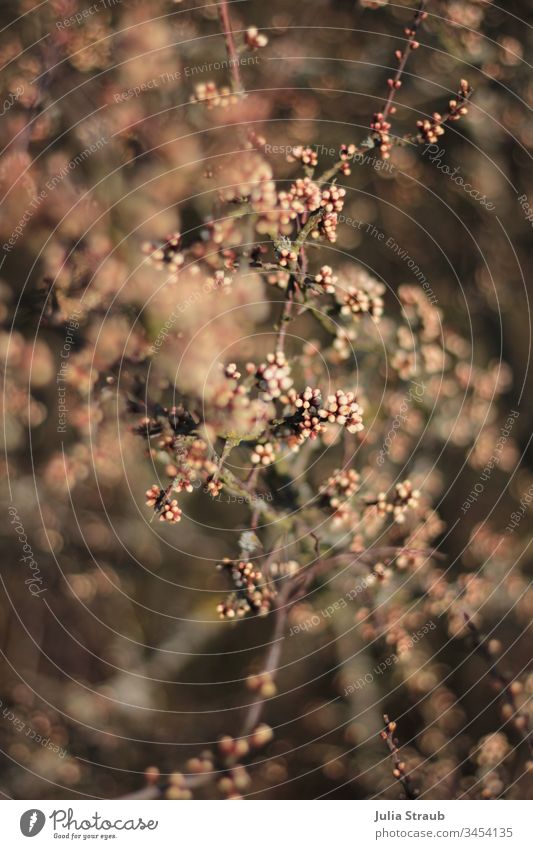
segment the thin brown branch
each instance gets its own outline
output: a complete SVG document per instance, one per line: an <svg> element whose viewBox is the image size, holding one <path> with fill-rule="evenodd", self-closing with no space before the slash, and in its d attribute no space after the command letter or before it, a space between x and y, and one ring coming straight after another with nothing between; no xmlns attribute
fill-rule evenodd
<svg viewBox="0 0 533 849"><path fill-rule="evenodd" d="M395 55L399 64L394 76L387 81L389 92L381 111L374 113L370 126L373 131L372 139L375 147L379 149L382 158L387 160L390 156L390 150L392 145L390 133L391 124L389 119L395 112L394 100L397 92L402 85L402 78L410 53L420 45L416 39L419 26L427 16L425 9L428 0L420 0L411 25L404 30L407 39L403 50L396 50Z"/></svg>
<svg viewBox="0 0 533 849"><path fill-rule="evenodd" d="M269 649L265 657L260 677L273 683L278 671L283 644L283 636L291 608L304 593L313 579L314 572L312 567L303 574L299 574L286 581L278 596L274 612L275 622ZM224 776L234 764L220 761L214 770L198 775L189 774L179 775L179 792L189 792L203 787ZM252 737L257 728L266 704L265 697L260 689L257 696L248 707L242 726L238 742L245 742ZM152 779L148 773L146 785L138 791L121 798L130 799L150 799L165 798L170 788L174 786L173 776L169 780L159 781L156 773ZM250 745L249 754L253 754L254 750Z"/></svg>
<svg viewBox="0 0 533 849"><path fill-rule="evenodd" d="M533 741L528 716L519 706L516 699L516 683L498 668L498 663L488 648L486 639L480 632L468 614L464 614L466 626L473 639L475 649L477 653L487 664L487 675L494 689L498 692L503 705L503 717L511 722L524 743L528 748L531 756L533 753Z"/></svg>
<svg viewBox="0 0 533 849"><path fill-rule="evenodd" d="M237 52L229 13L227 0L219 0L218 7L219 18L225 37L226 50L228 57L232 81L232 86L233 90L236 94L240 94L244 93L244 89L240 70L239 57Z"/></svg>
<svg viewBox="0 0 533 849"><path fill-rule="evenodd" d="M427 12L425 8L428 4L429 0L420 0L411 26L406 29L407 38L404 50L399 52L401 55L396 54L399 59L399 66L393 78L388 81L389 87L389 94L381 111L385 120L391 113L396 93L401 86L401 79L407 63L410 53L419 46L416 38L420 26L427 16Z"/></svg>
<svg viewBox="0 0 533 849"><path fill-rule="evenodd" d="M291 321L294 302L294 294L295 286L294 277L291 275L286 292L286 296L280 316L276 341L276 352L283 352L287 329L289 322Z"/></svg>
<svg viewBox="0 0 533 849"><path fill-rule="evenodd" d="M417 799L419 795L419 790L414 787L411 777L406 771L406 765L400 755L400 751L398 745L398 740L395 736L396 722L390 720L386 713L383 718L385 723L385 727L380 733L381 738L386 744L390 754L393 765L393 776L399 781L403 788L407 798L413 800Z"/></svg>

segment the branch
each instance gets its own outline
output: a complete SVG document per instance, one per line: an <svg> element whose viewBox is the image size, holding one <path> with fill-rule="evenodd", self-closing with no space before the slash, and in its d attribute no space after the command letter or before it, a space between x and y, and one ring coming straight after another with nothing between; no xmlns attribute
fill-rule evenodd
<svg viewBox="0 0 533 849"><path fill-rule="evenodd" d="M418 48L419 43L416 39L417 33L421 23L428 16L425 7L429 0L420 0L412 25L405 29L407 40L403 50L397 50L395 55L399 62L398 68L394 76L387 81L389 92L381 111L374 113L373 119L370 126L374 133L375 146L379 148L382 158L387 160L390 156L391 141L390 136L391 123L388 119L396 110L394 103L395 96L402 84L402 77L411 51Z"/></svg>
<svg viewBox="0 0 533 849"><path fill-rule="evenodd" d="M241 733L239 739L223 738L219 743L219 749L229 750L226 757L221 757L215 768L210 769L202 774L173 774L168 780L160 781L158 771L153 768L146 771L146 786L135 792L122 797L128 799L189 798L192 791L201 788L231 772L236 767L240 770L243 759L270 740L271 732L268 726L258 724L264 710L266 698L270 697L272 691L266 694L264 684L272 685L278 671L283 643L283 635L291 608L305 592L314 577L314 570L312 568L286 581L279 595L274 609L275 623L270 646L265 658L262 671L257 677L262 683L256 698L249 706L242 725Z"/></svg>
<svg viewBox="0 0 533 849"><path fill-rule="evenodd" d="M406 771L406 765L400 756L400 751L398 747L398 739L393 736L396 729L396 722L390 721L388 715L384 714L383 718L385 723L385 728L380 733L381 738L386 744L390 754L393 765L393 775L401 784L408 799L415 800L419 794L419 790L415 788L409 775Z"/></svg>
<svg viewBox="0 0 533 849"><path fill-rule="evenodd" d="M225 37L225 41L232 81L232 87L234 92L238 94L244 94L244 89L240 72L239 59L235 44L229 13L227 0L219 0L218 7L219 18Z"/></svg>
<svg viewBox="0 0 533 849"><path fill-rule="evenodd" d="M497 663L488 648L485 639L466 612L464 616L466 626L473 638L475 650L484 660L488 664L487 675L493 686L500 693L500 697L504 704L503 718L512 720L514 726L523 741L527 746L531 755L533 755L533 742L527 714L521 710L517 702L513 686L514 681L498 669Z"/></svg>
<svg viewBox="0 0 533 849"><path fill-rule="evenodd" d="M386 119L391 113L395 96L397 91L401 86L401 79L404 71L411 51L418 48L419 44L416 38L418 30L421 24L427 17L427 12L425 8L430 0L420 0L412 25L404 30L407 36L407 40L403 51L396 51L396 56L399 60L399 66L393 78L388 80L389 92L387 99L382 110L383 117Z"/></svg>

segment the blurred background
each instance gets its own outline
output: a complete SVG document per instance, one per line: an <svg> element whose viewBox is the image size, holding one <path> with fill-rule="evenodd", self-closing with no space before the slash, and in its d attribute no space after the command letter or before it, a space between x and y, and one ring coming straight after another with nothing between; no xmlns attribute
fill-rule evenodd
<svg viewBox="0 0 533 849"><path fill-rule="evenodd" d="M275 149L264 155L281 181L294 175L294 166L274 148L305 144L333 150L366 137L372 115L383 103L395 52L412 17L412 4L342 0L295 4L249 0L229 4L235 33L256 25L269 42L240 65L247 98L226 108L208 110L190 102L197 83L229 84L216 4L69 0L3 2L1 11L0 300L3 393L4 486L0 616L0 792L7 798L113 798L138 788L149 765L169 774L223 733L236 733L248 698L241 679L255 669L272 624L255 619L234 626L218 622L215 608L226 586L213 563L234 553L234 529L247 526L244 505L213 503L193 492L179 530L148 522L143 493L154 481L126 401L175 301L143 258L142 246L176 230L196 235L217 212L216 182L226 177L223 155L238 148L237 122L251 128ZM389 168L354 163L344 213L392 237L425 274L449 326L470 341L480 370L505 362L500 397L490 411L489 451L511 410L520 411L500 463L465 516L458 509L479 479L458 436L441 454L440 442L428 440L419 451L435 467L444 496L438 506L449 561L462 554L455 573L475 572L471 603L506 579L494 597L495 638L513 649L504 658L508 675L520 676L522 705L532 698L530 572L531 504L527 502L518 528L501 546L501 535L531 487L530 271L533 191L531 166L533 80L526 60L532 42L527 3L434 1L397 98L394 133L416 133L416 119L444 109L464 77L475 89L468 118L450 126L435 152L410 142L395 148ZM285 643L277 696L266 707L265 718L276 731L275 740L253 769L250 793L259 798L399 796L378 734L383 712L401 712L406 753L433 799L482 794L478 779L496 763L511 797L530 798L526 751L503 725L481 665L465 638L455 640L441 620L408 667L394 670L348 697L344 685L381 661L383 646L368 647L351 607ZM156 376L162 389L172 383L180 356L186 393L199 381L195 364L267 320L261 285L253 280L230 295L223 320L218 300L181 291L170 343L158 346ZM411 279L404 259L356 227L339 228L338 259L360 261L393 292ZM324 586L304 613L325 609L340 592ZM449 173L474 187L467 192ZM455 426L442 415L441 430Z"/></svg>

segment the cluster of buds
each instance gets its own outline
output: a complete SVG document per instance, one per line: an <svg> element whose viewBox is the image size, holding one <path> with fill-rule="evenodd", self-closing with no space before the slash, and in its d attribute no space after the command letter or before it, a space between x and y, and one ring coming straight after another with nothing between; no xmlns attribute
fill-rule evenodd
<svg viewBox="0 0 533 849"><path fill-rule="evenodd" d="M263 616L267 615L272 606L272 602L275 596L275 592L266 582L262 571L250 561L232 561L225 558L222 564L218 564L217 568L229 571L236 590L225 601L217 606L217 611L221 619L232 619L236 617L241 618L250 612Z"/></svg>
<svg viewBox="0 0 533 849"><path fill-rule="evenodd" d="M354 343L356 336L356 331L353 326L346 328L337 325L335 338L333 342L333 348L338 359L342 361L354 356Z"/></svg>
<svg viewBox="0 0 533 849"><path fill-rule="evenodd" d="M343 175L348 176L351 174L351 170L349 162L353 157L357 151L357 147L353 144L348 145L342 144L340 148L340 154L341 165L339 170Z"/></svg>
<svg viewBox="0 0 533 849"><path fill-rule="evenodd" d="M456 98L449 100L449 111L448 120L455 121L466 115L468 112L467 104L473 90L466 79L461 79Z"/></svg>
<svg viewBox="0 0 533 849"><path fill-rule="evenodd" d="M176 772L169 775L168 786L165 793L165 797L170 800L183 801L192 799L192 793L188 786L186 777L181 773Z"/></svg>
<svg viewBox="0 0 533 849"><path fill-rule="evenodd" d="M194 775L199 775L212 773L215 769L213 752L209 750L203 750L198 756L190 758L185 765L187 772Z"/></svg>
<svg viewBox="0 0 533 849"><path fill-rule="evenodd" d="M346 190L333 184L320 190L317 184L313 183L314 188L310 199L307 206L309 212L321 211L316 217L316 221L310 235L313 239L317 239L323 236L331 243L335 243L337 236L338 213L343 209Z"/></svg>
<svg viewBox="0 0 533 849"><path fill-rule="evenodd" d="M284 247L279 250L278 255L278 259L279 265L283 267L287 267L296 263L298 256L297 252L287 247Z"/></svg>
<svg viewBox="0 0 533 849"><path fill-rule="evenodd" d="M299 178L293 183L288 191L280 191L278 195L279 206L284 212L285 210L292 220L297 216L316 211L321 206L322 194L319 185L307 176L303 178Z"/></svg>
<svg viewBox="0 0 533 849"><path fill-rule="evenodd" d="M444 135L444 128L443 124L450 121L457 121L468 113L468 109L467 104L471 94L472 90L467 80L461 79L457 96L449 101L449 111L447 115L443 117L439 112L434 112L430 119L421 119L417 121L418 134L417 139L420 143L435 144L440 136Z"/></svg>
<svg viewBox="0 0 533 849"><path fill-rule="evenodd" d="M215 462L210 458L208 445L203 439L197 438L186 448L179 445L177 449L177 460L178 466L175 470L173 489L177 492L184 491L191 492L194 488L194 482L200 483L201 479L205 480L205 491L214 496L218 495L223 485L216 479L218 468Z"/></svg>
<svg viewBox="0 0 533 849"><path fill-rule="evenodd" d="M282 220L294 220L297 216L316 212L320 209L322 213L311 235L316 238L323 234L333 243L336 239L337 214L343 209L346 190L335 185L331 185L321 189L319 185L309 177L304 177L296 180L291 186L288 192L283 191L279 192L278 201L281 212Z"/></svg>
<svg viewBox="0 0 533 849"><path fill-rule="evenodd" d="M223 484L216 474L208 476L205 488L206 492L214 498L218 497L223 488Z"/></svg>
<svg viewBox="0 0 533 849"><path fill-rule="evenodd" d="M210 220L205 222L205 228L206 240L204 244L213 245L220 249L220 251L223 255L227 250L223 245L233 244L237 241L239 232L237 222L233 219L225 219L223 220ZM210 251L206 251L208 255L212 255ZM195 245L196 250L199 246Z"/></svg>
<svg viewBox="0 0 533 849"><path fill-rule="evenodd" d="M286 291L291 277L290 273L287 271L278 270L267 275L267 281L269 285L275 286L281 290Z"/></svg>
<svg viewBox="0 0 533 849"><path fill-rule="evenodd" d="M373 116L370 126L374 133L375 145L379 150L382 159L389 159L392 145L390 137L390 132L391 124L384 116L382 112L376 112Z"/></svg>
<svg viewBox="0 0 533 849"><path fill-rule="evenodd" d="M241 203L246 201L250 203L256 213L271 211L276 206L277 200L276 187L273 178L272 168L262 155L256 151L249 151L230 160L225 169L224 185L219 188L219 194L222 201L230 203ZM226 238L231 234L226 233ZM228 227L227 223L224 228Z"/></svg>
<svg viewBox="0 0 533 849"><path fill-rule="evenodd" d="M326 498L330 508L336 513L339 520L342 520L348 512L346 503L358 491L360 480L360 476L355 470L351 469L341 470L337 469L328 479L322 490L322 495Z"/></svg>
<svg viewBox="0 0 533 849"><path fill-rule="evenodd" d="M331 294L335 292L335 285L338 279L333 273L332 267L325 265L320 268L319 273L314 278L314 283L318 285L323 292Z"/></svg>
<svg viewBox="0 0 533 849"><path fill-rule="evenodd" d="M185 261L184 253L180 250L181 233L176 232L168 235L165 241L159 243L145 242L141 247L142 253L146 255L150 263L158 270L162 270L170 272L175 278Z"/></svg>
<svg viewBox="0 0 533 849"><path fill-rule="evenodd" d="M196 471L200 471L205 467L208 460L208 444L202 438L196 438L189 446L186 452L185 459L188 468Z"/></svg>
<svg viewBox="0 0 533 849"><path fill-rule="evenodd" d="M277 433L284 438L291 449L295 451L308 439L315 439L326 430L327 423L335 423L344 427L351 433L355 433L363 429L362 416L362 411L353 393L337 390L335 394L330 395L324 404L320 391L308 386L303 392L297 393L295 389L290 390L287 397L288 401L294 408L294 412L286 416L282 425L277 428ZM285 432L288 427L289 435Z"/></svg>
<svg viewBox="0 0 533 849"><path fill-rule="evenodd" d="M298 145L293 148L290 154L286 155L289 162L300 161L305 167L314 168L318 165L318 157L316 151L307 146Z"/></svg>
<svg viewBox="0 0 533 849"><path fill-rule="evenodd" d="M256 26L249 26L245 33L245 43L249 50L255 50L264 47L268 44L268 37L262 33L261 34Z"/></svg>
<svg viewBox="0 0 533 849"><path fill-rule="evenodd" d="M338 424L344 427L351 433L355 433L363 430L362 411L358 403L356 402L354 393L337 390L334 395L328 396L324 409L318 414L329 422Z"/></svg>
<svg viewBox="0 0 533 849"><path fill-rule="evenodd" d="M434 112L431 117L431 119L419 119L416 123L418 131L417 139L420 143L435 144L440 136L444 134L443 117L440 113Z"/></svg>
<svg viewBox="0 0 533 849"><path fill-rule="evenodd" d="M190 103L205 103L208 109L219 107L227 107L238 102L238 96L227 86L218 87L214 81L197 83L194 88L194 93L190 99Z"/></svg>
<svg viewBox="0 0 533 849"><path fill-rule="evenodd" d="M388 496L383 492L379 493L374 503L379 516L391 515L396 523L401 524L405 521L405 513L410 508L414 508L418 505L420 496L419 491L413 488L409 479L396 484L392 494Z"/></svg>
<svg viewBox="0 0 533 849"><path fill-rule="evenodd" d="M166 496L166 491L162 489L156 484L154 484L147 490L145 494L146 498L146 505L153 508L157 510L164 500Z"/></svg>
<svg viewBox="0 0 533 849"><path fill-rule="evenodd" d="M277 688L272 675L268 672L262 672L258 674L251 674L246 680L246 686L250 691L254 692L262 699L266 699L274 697L277 693Z"/></svg>
<svg viewBox="0 0 533 849"><path fill-rule="evenodd" d="M343 304L341 308L341 314L358 316L365 313L369 315L377 322L382 317L384 309L384 302L381 296L384 290L382 284L375 284L371 287L367 287L349 286L343 297Z"/></svg>
<svg viewBox="0 0 533 849"><path fill-rule="evenodd" d="M408 321L410 328L402 333L402 329L398 329L398 340L401 346L407 349L412 349L412 331L414 327L420 336L422 342L431 342L439 339L442 333L442 315L440 310L430 302L424 292L418 287L404 284L398 287L398 295L404 314Z"/></svg>
<svg viewBox="0 0 533 849"><path fill-rule="evenodd" d="M159 514L160 521L167 522L173 524L181 521L182 512L178 505L177 499L166 499L163 503L161 510Z"/></svg>
<svg viewBox="0 0 533 849"><path fill-rule="evenodd" d="M275 462L275 455L274 446L269 442L255 445L254 449L251 455L251 461L254 466L267 466L274 462Z"/></svg>
<svg viewBox="0 0 533 849"><path fill-rule="evenodd" d="M223 367L225 376L229 379L233 379L238 380L241 378L241 374L238 370L238 366L234 363L230 363Z"/></svg>
<svg viewBox="0 0 533 849"><path fill-rule="evenodd" d="M480 796L484 799L499 799L505 790L506 783L501 766L511 749L509 741L503 732L493 732L482 737L472 752L471 757L477 764L478 783L482 785Z"/></svg>
<svg viewBox="0 0 533 849"><path fill-rule="evenodd" d="M250 776L246 768L242 764L237 764L229 769L217 782L217 787L227 800L242 800L243 794L249 787L251 782Z"/></svg>
<svg viewBox="0 0 533 849"><path fill-rule="evenodd" d="M243 794L250 785L251 780L247 770L241 762L250 752L251 740L243 738L236 739L228 735L224 735L219 739L217 749L217 762L224 765L223 773L217 782L218 790L228 799L241 799Z"/></svg>
<svg viewBox="0 0 533 849"><path fill-rule="evenodd" d="M393 355L390 362L391 367L396 371L399 377L403 380L407 380L408 379L416 374L416 355L413 350L409 351L402 348L399 348Z"/></svg>
<svg viewBox="0 0 533 849"><path fill-rule="evenodd" d="M265 747L273 738L273 730L265 723L260 723L253 731L250 737L250 743L253 748L257 749Z"/></svg>
<svg viewBox="0 0 533 849"><path fill-rule="evenodd" d="M385 584L391 578L393 571L390 566L386 566L383 562L378 562L373 567L371 571L366 578L367 585L371 586L375 583Z"/></svg>
<svg viewBox="0 0 533 849"><path fill-rule="evenodd" d="M184 457L183 438L183 434L172 432L170 433L163 433L157 444L160 449L173 456L173 458L177 464L179 466ZM173 475L169 473L170 476L177 476L177 472ZM155 456L154 451L151 455Z"/></svg>
<svg viewBox="0 0 533 849"><path fill-rule="evenodd" d="M227 766L234 764L245 757L249 754L250 748L248 741L243 738L234 738L229 735L224 735L219 738L217 747L218 751L218 757L221 762Z"/></svg>
<svg viewBox="0 0 533 849"><path fill-rule="evenodd" d="M173 489L176 493L187 492L191 493L194 489L192 481L187 475L181 475L178 471L178 475L174 476L177 478L173 482Z"/></svg>
<svg viewBox="0 0 533 849"><path fill-rule="evenodd" d="M320 207L325 210L325 214L329 214L334 212L338 213L341 212L344 206L344 200L346 193L345 189L332 184L321 191Z"/></svg>
<svg viewBox="0 0 533 849"><path fill-rule="evenodd" d="M182 512L178 505L177 499L169 499L169 490L164 490L154 483L146 492L146 505L152 508L159 515L160 521L171 523L176 523L180 521L182 516Z"/></svg>
<svg viewBox="0 0 533 849"><path fill-rule="evenodd" d="M321 216L316 226L311 233L312 238L317 239L323 236L328 241L333 244L337 241L337 236L338 216L336 212L327 212Z"/></svg>
<svg viewBox="0 0 533 849"><path fill-rule="evenodd" d="M247 364L247 372L254 375L255 379L263 400L271 400L282 397L290 388L293 382L290 376L291 370L284 353L281 350L276 352L268 354L265 362L257 366L252 363Z"/></svg>
<svg viewBox="0 0 533 849"><path fill-rule="evenodd" d="M288 422L293 432L293 439L288 438L288 443L293 450L297 450L306 439L314 439L326 429L323 421L322 398L319 390L307 387L301 394L292 389L288 394L289 402L295 407L295 413L289 417Z"/></svg>
<svg viewBox="0 0 533 849"><path fill-rule="evenodd" d="M240 382L236 372L232 372L228 378L224 373L224 378L209 387L209 410L210 414L206 422L206 430L212 440L217 436L234 439L237 435L242 439L246 434L248 439L257 438L263 433L271 414L271 408L261 398L252 398L249 385ZM248 364L246 368L249 374L254 374L256 367L252 364Z"/></svg>

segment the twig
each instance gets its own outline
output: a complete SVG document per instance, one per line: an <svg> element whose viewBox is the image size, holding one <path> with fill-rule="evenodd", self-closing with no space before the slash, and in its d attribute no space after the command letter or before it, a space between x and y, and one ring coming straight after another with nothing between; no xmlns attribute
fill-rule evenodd
<svg viewBox="0 0 533 849"><path fill-rule="evenodd" d="M513 681L505 674L499 670L497 662L487 647L486 640L473 622L468 614L464 612L465 623L473 639L475 649L488 665L487 674L494 688L499 692L501 700L508 708L509 715L507 718L512 720L512 724L529 750L530 754L533 755L533 742L527 714L521 710L517 702L513 686Z"/></svg>
<svg viewBox="0 0 533 849"><path fill-rule="evenodd" d="M271 640L271 644L263 666L262 675L272 679L274 678L278 668L283 644L283 637L291 605L288 604L288 597L291 591L291 582L288 581L284 589L278 598L276 609L276 620ZM264 698L259 695L250 708L244 722L242 732L243 737L249 736L256 726L263 712L265 704Z"/></svg>
<svg viewBox="0 0 533 849"><path fill-rule="evenodd" d="M293 305L294 305L294 296L295 282L292 274L286 290L286 295L279 321L276 342L276 352L283 352L288 323L291 321Z"/></svg>
<svg viewBox="0 0 533 849"><path fill-rule="evenodd" d="M274 611L275 623L270 645L260 675L273 681L277 673L283 645L283 635L291 608L305 592L313 578L314 571L312 567L303 574L299 573L287 581L278 595ZM231 765L221 763L218 769L197 775L191 774L180 775L180 788L187 791L196 790L211 783L231 769ZM257 697L249 706L243 723L239 740L246 741L257 728L265 706L265 698L259 690ZM173 782L169 780L160 781L156 778L138 791L121 797L127 799L153 799L164 798Z"/></svg>
<svg viewBox="0 0 533 849"><path fill-rule="evenodd" d="M406 765L400 756L400 751L398 747L398 740L394 735L396 728L396 722L390 721L388 715L384 714L383 718L385 723L385 728L380 733L381 738L385 742L390 753L393 766L393 776L401 783L407 798L413 800L417 799L419 793L419 789L415 788L409 775L406 771Z"/></svg>
<svg viewBox="0 0 533 849"><path fill-rule="evenodd" d="M225 37L226 48L232 80L232 86L235 93L240 94L244 94L244 89L240 72L239 59L236 48L229 13L227 0L219 0L218 7L218 14Z"/></svg>
<svg viewBox="0 0 533 849"><path fill-rule="evenodd" d="M374 113L370 126L374 133L372 137L374 141L374 146L379 148L382 158L387 160L390 156L390 149L392 145L390 134L391 124L388 119L396 110L394 103L395 96L402 84L402 78L410 53L419 46L416 36L420 25L427 16L425 9L428 0L421 0L415 13L413 23L405 29L407 40L403 50L397 50L395 55L399 62L395 75L387 81L389 92L381 111Z"/></svg>
<svg viewBox="0 0 533 849"><path fill-rule="evenodd" d="M406 29L407 40L404 51L397 51L396 55L399 60L399 66L393 78L388 81L389 89L389 93L382 110L383 117L386 119L391 113L396 93L401 86L401 79L407 63L410 52L418 47L418 43L416 39L417 33L420 26L427 16L425 8L430 0L420 0L412 25Z"/></svg>

